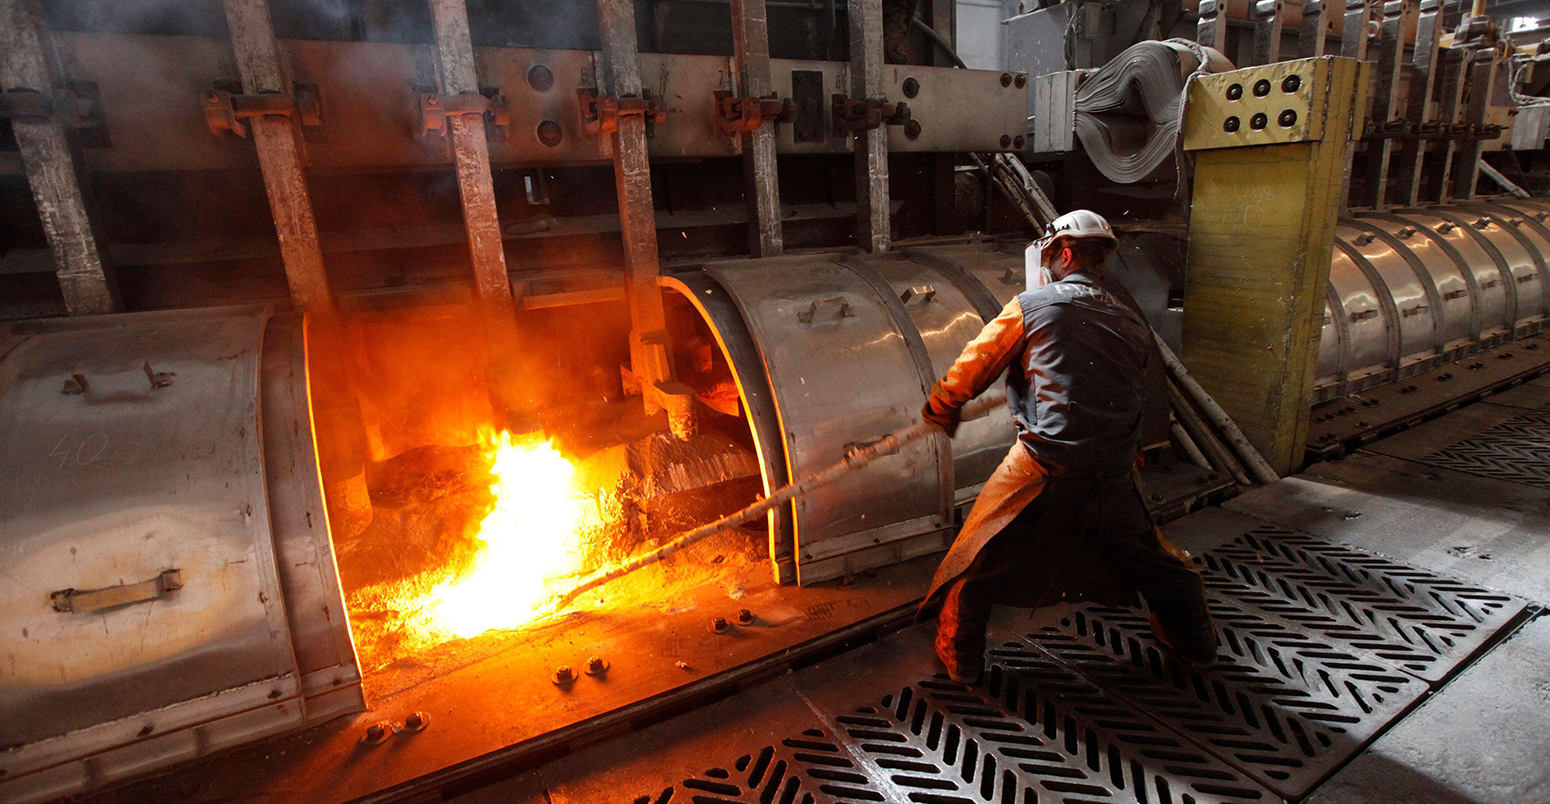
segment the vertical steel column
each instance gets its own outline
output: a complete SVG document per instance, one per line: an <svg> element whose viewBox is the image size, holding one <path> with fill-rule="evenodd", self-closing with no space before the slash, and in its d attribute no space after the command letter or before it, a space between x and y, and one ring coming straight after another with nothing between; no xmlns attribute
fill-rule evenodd
<svg viewBox="0 0 1550 804"><path fill-rule="evenodd" d="M285 115L266 115L248 120L262 172L293 303L301 310L328 311L333 307L294 123ZM244 94L292 94L292 88L285 78L266 0L224 0L224 7Z"/></svg>
<svg viewBox="0 0 1550 804"><path fill-rule="evenodd" d="M687 439L695 430L691 407L692 391L674 379L671 350L661 292L657 283L660 270L645 115L620 115L613 135L612 150L626 270L625 283L626 299L631 315L630 349L631 369L648 414L666 407L673 433ZM633 0L598 0L605 92L621 100L643 97L643 85L640 71Z"/></svg>
<svg viewBox="0 0 1550 804"><path fill-rule="evenodd" d="M889 248L891 237L886 124L856 132L854 136L856 190L858 213L857 245L867 252L886 252ZM883 30L881 0L847 0L849 27L851 97L858 99L874 99L883 97Z"/></svg>
<svg viewBox="0 0 1550 804"><path fill-rule="evenodd" d="M1342 37L1341 56L1366 61L1367 55L1369 26L1373 16L1373 5L1370 0L1346 0Z"/></svg>
<svg viewBox="0 0 1550 804"><path fill-rule="evenodd" d="M67 311L73 315L115 312L120 306L115 283L94 235L81 182L82 175L62 124L57 118L16 118L12 118L13 130L28 181L51 252ZM0 92L33 92L52 99L55 89L45 48L42 11L36 0L0 0Z"/></svg>
<svg viewBox="0 0 1550 804"><path fill-rule="evenodd" d="M1396 97L1398 92L1404 52L1403 32L1414 21L1418 8L1418 0L1390 0L1385 4L1380 30L1377 56L1370 96L1369 129L1381 133L1393 133L1391 122L1397 119ZM1367 142L1366 187L1365 205L1380 209L1388 205L1389 194L1388 190L1390 163L1396 141L1391 135Z"/></svg>
<svg viewBox="0 0 1550 804"><path fill-rule="evenodd" d="M1451 195L1450 182L1453 162L1458 149L1458 141L1452 137L1463 116L1463 92L1469 64L1469 50L1461 48L1450 47L1439 51L1440 84L1437 99L1437 117L1440 129L1448 138L1441 144L1431 146L1435 153L1428 157L1423 168L1423 177L1428 173L1436 183L1423 193L1429 201L1445 202Z"/></svg>
<svg viewBox="0 0 1550 804"><path fill-rule="evenodd" d="M1325 55L1329 25L1328 4L1334 0L1306 0L1302 5L1302 17L1298 44L1300 57L1317 57Z"/></svg>
<svg viewBox="0 0 1550 804"><path fill-rule="evenodd" d="M1419 203L1422 160L1429 147L1428 142L1420 138L1432 117L1433 109L1432 97L1438 69L1441 0L1422 0L1419 9L1409 82L1403 114L1409 135L1401 144L1395 165L1395 186L1399 194L1397 203L1404 206L1413 206Z"/></svg>
<svg viewBox="0 0 1550 804"><path fill-rule="evenodd" d="M1280 60L1280 49L1285 16L1285 0L1259 0L1251 5L1250 16L1254 29L1251 61L1256 65L1271 64Z"/></svg>
<svg viewBox="0 0 1550 804"><path fill-rule="evenodd" d="M1451 166L1452 191L1454 198L1469 199L1475 198L1480 159L1484 149L1484 142L1480 137L1480 130L1486 120L1494 87L1498 61L1494 48L1484 47L1471 52L1467 65L1467 78L1464 88L1464 121L1469 127L1469 139L1459 144Z"/></svg>
<svg viewBox="0 0 1550 804"><path fill-rule="evenodd" d="M1197 41L1202 45L1214 48L1226 54L1226 45L1227 16L1224 6L1225 0L1200 0L1198 7Z"/></svg>
<svg viewBox="0 0 1550 804"><path fill-rule="evenodd" d="M514 335L514 306L497 213L484 119L481 115L447 115L446 129L452 148L476 291L494 346L498 351L507 341L506 334ZM430 0L436 46L440 91L444 95L479 94L479 87L465 0Z"/></svg>
<svg viewBox="0 0 1550 804"><path fill-rule="evenodd" d="M774 123L767 120L752 131L741 134L748 218L750 253L756 257L775 256L783 253L783 235L775 141ZM739 94L745 98L764 98L774 93L771 73L765 0L731 0L735 60L739 71Z"/></svg>

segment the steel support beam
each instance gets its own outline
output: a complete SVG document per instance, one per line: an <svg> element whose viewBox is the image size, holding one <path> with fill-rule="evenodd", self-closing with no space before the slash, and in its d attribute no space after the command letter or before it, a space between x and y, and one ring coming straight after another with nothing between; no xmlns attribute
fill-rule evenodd
<svg viewBox="0 0 1550 804"><path fill-rule="evenodd" d="M1495 50L1491 48L1479 48L1471 52L1467 65L1463 101L1464 123L1470 125L1472 133L1478 133L1487 117L1499 62ZM1475 197L1481 155L1484 150L1484 140L1474 137L1458 144L1456 154L1451 164L1452 196L1458 199L1470 199Z"/></svg>
<svg viewBox="0 0 1550 804"><path fill-rule="evenodd" d="M1380 28L1374 76L1370 94L1369 121L1373 130L1380 131L1398 121L1398 95L1404 59L1403 33L1408 28L1413 28L1418 10L1418 0L1389 0L1384 6ZM1397 140L1391 136L1367 142L1366 191L1363 205L1379 209L1388 206L1390 163Z"/></svg>
<svg viewBox="0 0 1550 804"><path fill-rule="evenodd" d="M1278 474L1287 475L1299 468L1304 453L1336 223L1341 206L1340 181L1353 128L1360 126L1364 110L1357 105L1364 71L1356 60L1328 57L1213 76L1192 88L1184 147L1197 151L1192 194L1182 359L1197 379L1237 423ZM1323 117L1295 140L1244 148L1243 139L1222 140L1222 115L1232 112L1208 101L1230 81L1248 87L1261 77L1279 76L1287 65L1300 65L1311 94L1302 118ZM1246 244L1243 220L1255 221L1251 247Z"/></svg>
<svg viewBox="0 0 1550 804"><path fill-rule="evenodd" d="M453 153L476 294L497 348L507 340L501 337L513 328L513 302L497 213L484 120L481 115L458 114L447 116L447 131ZM440 92L444 95L480 94L465 0L429 0L435 36Z"/></svg>
<svg viewBox="0 0 1550 804"><path fill-rule="evenodd" d="M1197 41L1202 45L1214 48L1225 53L1225 44L1227 25L1227 14L1224 6L1225 0L1200 0L1198 7Z"/></svg>
<svg viewBox="0 0 1550 804"><path fill-rule="evenodd" d="M745 181L750 251L753 256L775 256L783 253L783 237L775 140L774 122L768 121L741 135ZM775 93L771 73L765 0L731 0L735 60L739 74L739 94L745 98L762 98Z"/></svg>
<svg viewBox="0 0 1550 804"><path fill-rule="evenodd" d="M50 250L67 311L72 315L114 312L121 307L114 280L93 232L79 166L62 123L56 118L16 118L11 121L20 156ZM36 0L0 0L0 92L31 92L53 98L55 87L44 42L45 33L41 7Z"/></svg>
<svg viewBox="0 0 1550 804"><path fill-rule="evenodd" d="M1328 34L1330 26L1329 3L1336 0L1306 0L1302 5L1302 17L1298 41L1299 57L1316 57L1325 55Z"/></svg>
<svg viewBox="0 0 1550 804"><path fill-rule="evenodd" d="M298 310L329 311L334 305L324 266L296 129L290 116L270 115L252 118L249 123L270 204L292 300ZM244 94L292 94L290 83L285 78L266 0L224 0L224 7Z"/></svg>
<svg viewBox="0 0 1550 804"><path fill-rule="evenodd" d="M1281 39L1284 26L1286 0L1259 0L1252 4L1250 14L1254 29L1251 58L1254 64L1259 65L1275 63L1280 60Z"/></svg>
<svg viewBox="0 0 1550 804"><path fill-rule="evenodd" d="M1432 98L1438 71L1440 29L1442 0L1421 0L1416 26L1416 35L1409 73L1409 83L1402 116L1410 132L1415 135L1432 119L1434 106ZM1397 204L1405 206L1414 206L1420 202L1421 169L1424 155L1431 146L1428 141L1411 136L1401 143L1395 164L1394 186L1398 194Z"/></svg>
<svg viewBox="0 0 1550 804"><path fill-rule="evenodd" d="M855 170L858 211L857 246L868 252L886 252L890 247L891 235L886 125L858 131L854 135ZM857 99L871 99L884 97L882 0L848 0L851 96Z"/></svg>
<svg viewBox="0 0 1550 804"><path fill-rule="evenodd" d="M619 115L611 144L626 269L624 290L631 317L630 348L630 383L639 389L648 413L666 407L674 434L687 439L694 431L689 389L674 379L671 348L658 278L660 270L645 115ZM602 44L603 92L620 99L643 97L633 0L598 0Z"/></svg>
<svg viewBox="0 0 1550 804"><path fill-rule="evenodd" d="M1450 47L1439 51L1440 84L1437 99L1437 118L1444 132L1454 130L1464 116L1463 93L1470 61L1468 49ZM1457 140L1449 138L1440 146L1432 146L1434 153L1428 156L1423 167L1423 177L1431 176L1425 180L1436 183L1422 190L1428 201L1446 202L1452 195L1451 182L1452 166L1459 148Z"/></svg>
<svg viewBox="0 0 1550 804"><path fill-rule="evenodd" d="M1373 18L1374 4L1371 0L1346 0L1343 25L1341 55L1345 57L1363 60L1367 58L1369 26Z"/></svg>

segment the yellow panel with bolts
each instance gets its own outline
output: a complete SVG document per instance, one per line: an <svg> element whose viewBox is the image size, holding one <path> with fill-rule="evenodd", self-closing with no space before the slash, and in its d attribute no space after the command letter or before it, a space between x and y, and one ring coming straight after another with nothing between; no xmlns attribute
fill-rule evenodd
<svg viewBox="0 0 1550 804"><path fill-rule="evenodd" d="M1186 115L1184 145L1186 150L1273 145L1320 140L1325 127L1323 98L1327 87L1331 56L1283 62L1199 77L1191 85Z"/></svg>
<svg viewBox="0 0 1550 804"><path fill-rule="evenodd" d="M1300 75L1314 77L1310 95L1321 119L1319 137L1246 147L1234 140L1197 153L1193 184L1181 359L1208 393L1214 396L1278 473L1287 474L1301 466L1336 222L1339 210L1350 127L1361 125L1362 115L1357 99L1364 74L1355 60L1335 57L1280 64L1282 79L1302 64ZM1211 77L1254 76L1245 88L1252 98L1252 83L1277 73L1258 68Z"/></svg>

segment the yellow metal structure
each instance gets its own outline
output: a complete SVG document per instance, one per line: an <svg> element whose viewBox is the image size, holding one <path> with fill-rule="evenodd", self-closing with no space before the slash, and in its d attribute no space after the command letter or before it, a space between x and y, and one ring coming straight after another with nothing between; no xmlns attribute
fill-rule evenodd
<svg viewBox="0 0 1550 804"><path fill-rule="evenodd" d="M1299 467L1308 425L1321 323L1343 177L1352 133L1361 131L1367 69L1355 59L1322 56L1202 77L1192 86L1185 127L1185 148L1197 152L1191 215L1182 359L1204 388L1213 395L1280 475Z"/></svg>

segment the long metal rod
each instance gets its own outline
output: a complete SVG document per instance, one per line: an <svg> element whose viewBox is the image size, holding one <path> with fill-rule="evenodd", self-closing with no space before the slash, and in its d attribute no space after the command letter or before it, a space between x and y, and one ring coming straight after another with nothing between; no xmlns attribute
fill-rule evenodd
<svg viewBox="0 0 1550 804"><path fill-rule="evenodd" d="M1403 115L1412 131L1418 131L1423 124L1432 119L1433 107L1432 95L1438 72L1441 0L1421 0L1409 73L1409 84ZM1422 164L1430 147L1429 141L1413 138L1401 143L1395 166L1395 186L1399 194L1398 204L1406 206L1416 206L1420 201L1420 189Z"/></svg>
<svg viewBox="0 0 1550 804"><path fill-rule="evenodd" d="M776 152L774 122L767 122L741 135L748 213L750 252L755 256L775 256L783 253L783 233ZM739 88L743 98L762 98L774 94L770 63L766 0L731 0L735 61L740 75Z"/></svg>
<svg viewBox="0 0 1550 804"><path fill-rule="evenodd" d="M1178 421L1170 422L1170 432L1174 445L1194 464L1204 469L1211 470L1215 469L1204 456L1200 449L1183 428Z"/></svg>
<svg viewBox="0 0 1550 804"><path fill-rule="evenodd" d="M71 314L110 313L120 308L116 285L91 226L79 167L62 124L56 119L15 118L10 121L31 192L39 213L67 310ZM37 0L0 0L0 92L35 92L49 99L56 91L44 45L43 14Z"/></svg>
<svg viewBox="0 0 1550 804"><path fill-rule="evenodd" d="M273 115L251 118L250 126L265 185L291 295L296 308L319 313L333 309L333 300L326 275L295 125L289 116ZM285 79L266 0L224 0L224 8L244 94L292 94L292 89Z"/></svg>
<svg viewBox="0 0 1550 804"><path fill-rule="evenodd" d="M1279 477L1265 459L1247 438L1231 418L1197 382L1167 344L1154 331L1153 336L1169 374L1187 398L1224 437L1227 444L1242 461L1251 476L1262 485L1277 482Z"/></svg>
<svg viewBox="0 0 1550 804"><path fill-rule="evenodd" d="M1172 411L1184 430L1205 454L1214 469L1229 475L1240 485L1253 486L1241 463L1211 430L1185 398L1175 383L1170 380L1166 385Z"/></svg>
<svg viewBox="0 0 1550 804"><path fill-rule="evenodd" d="M1413 26L1418 10L1418 0L1389 0L1384 6L1379 32L1378 50L1371 88L1369 120L1373 126L1381 126L1397 118L1397 101L1404 61L1404 43L1402 39L1405 29ZM1396 143L1395 139L1385 137L1375 142L1369 141L1368 146L1366 172L1366 205L1379 209L1388 207L1390 162Z"/></svg>
<svg viewBox="0 0 1550 804"><path fill-rule="evenodd" d="M856 242L864 251L878 253L888 251L891 239L886 126L880 125L874 128L858 131L854 135L856 197L859 208ZM858 100L883 98L883 43L882 0L848 0L851 97Z"/></svg>
<svg viewBox="0 0 1550 804"><path fill-rule="evenodd" d="M878 458L897 453L903 446L930 435L943 433L940 427L923 420L895 432L872 444L852 451L839 462L770 493L767 497L747 507L683 534L659 547L612 566L599 569L558 597L552 605L556 608L563 607L581 595L608 582L660 561L698 542L766 515L770 511L869 464ZM982 417L1007 401L1003 392L994 392L970 402L961 411L961 420L968 421Z"/></svg>
<svg viewBox="0 0 1550 804"><path fill-rule="evenodd" d="M503 247L493 186L488 143L483 117L469 115L448 115L447 130L451 142L476 293L497 345L509 340L503 336L513 329L514 305ZM465 0L430 0L441 91L445 95L479 94L479 86Z"/></svg>
<svg viewBox="0 0 1550 804"><path fill-rule="evenodd" d="M645 119L642 115L620 115L613 138L612 147L623 250L626 264L625 293L631 316L630 349L631 369L644 385L670 381L673 377L663 303L657 281L660 268ZM608 93L620 98L641 97L643 85L639 63L633 0L597 0L602 38L604 75ZM648 411L654 411L653 397L648 389L643 395Z"/></svg>

